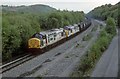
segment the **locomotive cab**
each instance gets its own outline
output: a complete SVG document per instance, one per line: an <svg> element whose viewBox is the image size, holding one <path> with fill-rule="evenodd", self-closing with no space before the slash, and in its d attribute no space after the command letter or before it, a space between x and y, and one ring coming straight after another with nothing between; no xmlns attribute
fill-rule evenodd
<svg viewBox="0 0 120 79"><path fill-rule="evenodd" d="M28 40L28 47L31 48L41 48L45 46L46 44L46 36L43 35L39 33L37 33L33 35L31 39Z"/></svg>
<svg viewBox="0 0 120 79"><path fill-rule="evenodd" d="M68 37L73 34L74 34L74 26L65 26L64 28L66 36L67 37Z"/></svg>

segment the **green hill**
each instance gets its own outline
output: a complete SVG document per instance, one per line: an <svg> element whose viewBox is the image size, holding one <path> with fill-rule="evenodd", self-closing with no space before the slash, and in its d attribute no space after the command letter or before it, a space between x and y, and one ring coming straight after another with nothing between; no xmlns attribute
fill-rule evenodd
<svg viewBox="0 0 120 79"><path fill-rule="evenodd" d="M95 8L87 14L88 16L98 19L105 20L108 18L106 17L111 17L115 19L116 21L118 17L118 13L120 16L120 12L118 12L118 6L120 6L120 2L118 2L118 3L114 5L108 4L100 6Z"/></svg>
<svg viewBox="0 0 120 79"><path fill-rule="evenodd" d="M2 5L2 11L5 12L3 11L11 12L9 11L16 12L20 12L25 13L23 12L27 13L25 12L30 13L46 13L56 11L56 9L51 7L47 5L38 4L36 5L24 6L25 5L19 6L14 6Z"/></svg>

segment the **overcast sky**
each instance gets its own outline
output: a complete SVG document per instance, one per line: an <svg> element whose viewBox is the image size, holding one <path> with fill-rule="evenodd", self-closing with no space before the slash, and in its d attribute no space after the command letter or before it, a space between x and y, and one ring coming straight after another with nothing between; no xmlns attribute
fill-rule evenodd
<svg viewBox="0 0 120 79"><path fill-rule="evenodd" d="M86 13L90 11L96 7L99 6L106 4L110 4L109 3L113 5L119 2L119 0L0 0L0 4L1 2L0 6L1 4L10 5L18 6L23 5L30 5L39 4L43 4L48 5L57 9L59 9L63 10L64 9L78 11L84 11Z"/></svg>

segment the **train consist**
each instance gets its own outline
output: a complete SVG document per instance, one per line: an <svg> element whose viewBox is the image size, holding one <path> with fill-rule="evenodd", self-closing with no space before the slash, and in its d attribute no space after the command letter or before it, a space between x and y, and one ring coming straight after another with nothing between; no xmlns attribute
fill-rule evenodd
<svg viewBox="0 0 120 79"><path fill-rule="evenodd" d="M88 28L91 24L91 21L86 18L83 22L76 24L63 27L65 28L61 28L53 29L49 30L34 34L28 41L28 49L30 53L35 54L39 54L51 49L52 48L72 38Z"/></svg>

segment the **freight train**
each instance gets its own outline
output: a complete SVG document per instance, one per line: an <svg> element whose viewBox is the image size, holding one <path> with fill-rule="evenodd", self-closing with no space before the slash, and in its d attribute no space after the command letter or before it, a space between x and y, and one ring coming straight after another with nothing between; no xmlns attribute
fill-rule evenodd
<svg viewBox="0 0 120 79"><path fill-rule="evenodd" d="M83 31L87 29L91 24L91 21L90 20L86 18L84 21L77 24L66 26L63 28L58 28L45 31L37 33L34 34L28 41L28 49L29 53L36 54L40 54L45 52L57 46L57 45L61 45L59 44L63 43L68 40L79 34Z"/></svg>

